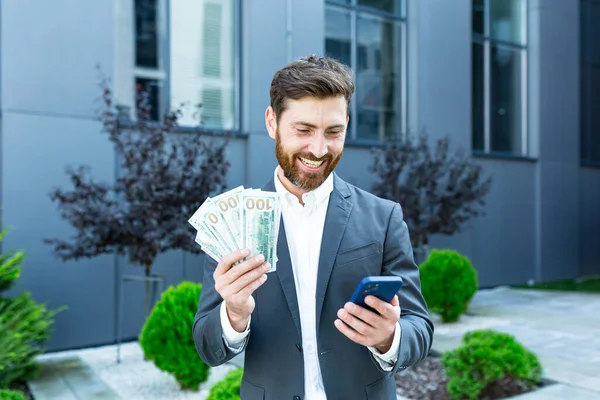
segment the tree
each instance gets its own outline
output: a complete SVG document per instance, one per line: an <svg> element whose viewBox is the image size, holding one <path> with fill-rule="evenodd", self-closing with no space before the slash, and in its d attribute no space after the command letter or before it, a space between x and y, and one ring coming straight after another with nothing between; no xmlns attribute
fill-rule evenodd
<svg viewBox="0 0 600 400"><path fill-rule="evenodd" d="M157 255L166 251L179 249L196 254L201 252L200 246L194 242L195 232L187 220L211 193L222 191L226 188L225 180L230 164L224 157L229 135L222 135L218 143L207 141L208 131L200 126L187 133L176 132L182 107L168 113L159 121L152 121L148 94L139 88L137 96L137 120L123 120L113 105L112 93L106 81L101 81L103 108L100 118L104 132L115 148L119 166L118 171L119 175L114 182L97 182L90 176L90 168L86 166L68 167L67 174L73 187L68 190L57 188L50 193L52 201L57 202L61 217L67 220L76 230L70 239L58 238L46 239L45 242L53 246L54 254L64 261L95 257L104 254L115 254L126 255L130 263L144 268L145 274L149 276ZM146 282L146 313L148 313L148 282Z"/></svg>
<svg viewBox="0 0 600 400"><path fill-rule="evenodd" d="M427 135L423 133L417 137L408 135L404 140L387 142L380 148L373 149L373 161L370 167L376 178L372 186L372 192L377 196L395 201L401 204L405 220L409 229L413 246L417 250L421 251L428 246L430 236L434 234L450 235L460 232L465 223L473 218L484 215L485 197L491 187L491 177L484 176L482 167L474 163L470 157L460 150L450 153L450 140L446 137L435 141L435 147L431 149Z"/></svg>

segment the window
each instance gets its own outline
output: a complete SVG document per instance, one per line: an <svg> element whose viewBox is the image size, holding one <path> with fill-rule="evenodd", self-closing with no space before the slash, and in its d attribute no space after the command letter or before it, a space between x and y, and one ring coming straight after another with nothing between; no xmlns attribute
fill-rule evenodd
<svg viewBox="0 0 600 400"><path fill-rule="evenodd" d="M406 37L405 0L327 0L325 15L325 49L326 55L337 59L352 68L355 72L356 86L355 94L352 100L348 133L350 139L361 141L379 141L400 136L406 129Z"/></svg>
<svg viewBox="0 0 600 400"><path fill-rule="evenodd" d="M182 126L203 126L207 128L229 130L238 128L239 97L237 93L238 61L237 42L238 28L236 11L239 0L120 0L118 4L117 83L117 95L121 103L135 110L135 88L143 88L148 92L147 102L150 106L152 119L157 119L167 112L183 106L179 121Z"/></svg>
<svg viewBox="0 0 600 400"><path fill-rule="evenodd" d="M582 0L580 9L581 21L581 102L581 159L584 164L600 165L600 43L597 39L600 35L600 0Z"/></svg>
<svg viewBox="0 0 600 400"><path fill-rule="evenodd" d="M472 0L472 28L473 32L472 53L472 146L475 151L490 153L501 153L520 156L528 156L527 111L527 0Z"/></svg>

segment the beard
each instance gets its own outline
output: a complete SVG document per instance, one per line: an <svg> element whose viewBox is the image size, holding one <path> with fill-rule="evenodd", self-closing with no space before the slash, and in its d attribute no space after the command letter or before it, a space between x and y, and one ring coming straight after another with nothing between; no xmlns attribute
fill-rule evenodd
<svg viewBox="0 0 600 400"><path fill-rule="evenodd" d="M286 179L302 190L311 191L319 187L327 178L335 168L341 158L343 151L335 156L329 153L320 158L315 157L312 153L296 153L290 154L285 152L282 146L280 137L279 128L277 128L276 135L276 157ZM323 161L324 165L323 171L309 172L301 170L296 161L300 157L314 161Z"/></svg>

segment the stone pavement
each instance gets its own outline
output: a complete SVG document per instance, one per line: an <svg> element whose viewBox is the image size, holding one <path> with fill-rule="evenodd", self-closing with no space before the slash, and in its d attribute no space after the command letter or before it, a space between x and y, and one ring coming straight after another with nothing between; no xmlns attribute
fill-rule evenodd
<svg viewBox="0 0 600 400"><path fill-rule="evenodd" d="M544 378L557 382L535 392L512 398L520 400L600 400L600 294L522 290L504 288L478 291L471 304L469 312L456 323L444 324L436 318L433 351L442 352L460 345L462 335L469 330L489 328L513 334L524 345L538 355L544 369ZM127 343L122 346L122 364L115 364L115 346L72 351L41 356L43 367L40 376L29 384L36 400L53 400L136 399L203 400L212 384L220 379L233 365L215 369L205 386L197 393L182 392L172 377L156 369L151 362L144 361L138 343ZM238 366L243 360L241 356L234 360Z"/></svg>
<svg viewBox="0 0 600 400"><path fill-rule="evenodd" d="M535 392L514 398L522 400L562 399L575 400L589 400L600 399L600 294L593 294L574 292L527 290L500 287L493 289L479 291L472 300L468 314L463 316L456 324L443 324L439 319L435 319L434 351L441 352L460 346L462 336L466 331L478 329L493 329L511 334L526 347L537 354L544 370L544 377L557 383Z"/></svg>

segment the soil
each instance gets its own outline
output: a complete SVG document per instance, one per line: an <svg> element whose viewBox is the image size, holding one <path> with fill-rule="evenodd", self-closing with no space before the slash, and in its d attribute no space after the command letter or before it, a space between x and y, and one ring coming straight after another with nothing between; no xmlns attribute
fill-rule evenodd
<svg viewBox="0 0 600 400"><path fill-rule="evenodd" d="M431 355L421 363L415 367L398 372L396 376L397 392L404 397L415 400L451 400L447 390L448 379L443 366L440 361L439 357ZM483 400L495 400L502 399L535 390L539 388L510 378L505 379L489 384L478 399Z"/></svg>

